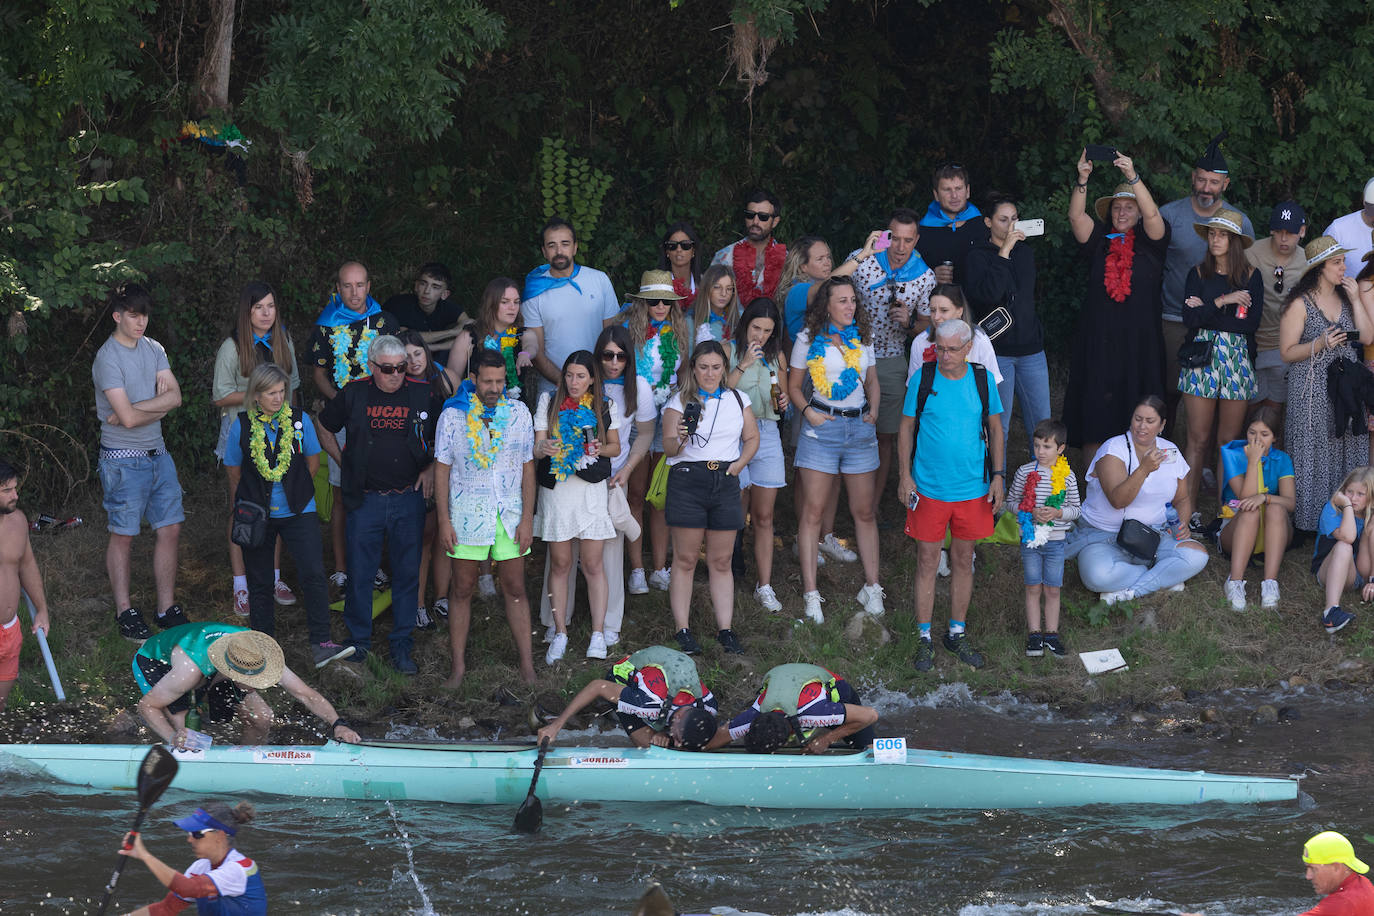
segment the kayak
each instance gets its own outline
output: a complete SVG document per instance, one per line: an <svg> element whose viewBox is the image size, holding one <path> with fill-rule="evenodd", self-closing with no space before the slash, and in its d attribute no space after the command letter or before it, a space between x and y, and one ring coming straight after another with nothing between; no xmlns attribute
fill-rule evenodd
<svg viewBox="0 0 1374 916"><path fill-rule="evenodd" d="M1252 803L1296 800L1298 780L907 749L896 739L880 739L888 748L809 755L786 753L762 755L739 752L695 753L656 748L553 747L545 758L536 794L545 802L679 802L781 809L1010 809L1070 807L1105 804L1188 805L1210 802ZM537 750L528 745L368 743L351 745L331 741L321 746L214 746L205 750L174 752L180 766L174 788L193 792L223 794L248 793L337 799L402 799L468 804L519 805L529 790ZM0 744L0 770L24 772L98 790L127 790L133 788L148 745Z"/></svg>

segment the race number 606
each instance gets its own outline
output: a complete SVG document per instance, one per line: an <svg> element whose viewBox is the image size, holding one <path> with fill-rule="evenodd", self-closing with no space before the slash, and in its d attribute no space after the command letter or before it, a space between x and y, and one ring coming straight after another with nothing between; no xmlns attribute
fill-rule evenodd
<svg viewBox="0 0 1374 916"><path fill-rule="evenodd" d="M875 740L873 747L875 763L905 763L907 754L906 738L879 738Z"/></svg>

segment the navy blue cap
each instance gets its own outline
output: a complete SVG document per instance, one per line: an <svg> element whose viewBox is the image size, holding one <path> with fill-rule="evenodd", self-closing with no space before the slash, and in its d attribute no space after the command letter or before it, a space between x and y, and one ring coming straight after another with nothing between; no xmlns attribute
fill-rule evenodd
<svg viewBox="0 0 1374 916"><path fill-rule="evenodd" d="M1306 214L1301 205L1290 199L1277 204L1272 210L1269 225L1270 231L1285 231L1295 233L1299 232L1306 224Z"/></svg>
<svg viewBox="0 0 1374 916"><path fill-rule="evenodd" d="M221 831L231 836L236 833L236 829L221 822L209 814L202 808L197 808L194 813L174 821L176 828L189 832L212 829Z"/></svg>

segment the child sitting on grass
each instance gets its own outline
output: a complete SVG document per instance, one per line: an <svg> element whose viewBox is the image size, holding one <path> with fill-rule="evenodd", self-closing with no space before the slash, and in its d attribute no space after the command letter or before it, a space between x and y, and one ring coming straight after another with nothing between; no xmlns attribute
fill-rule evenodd
<svg viewBox="0 0 1374 916"><path fill-rule="evenodd" d="M1080 497L1077 483L1064 456L1067 433L1066 425L1051 418L1038 423L1033 432L1033 460L1016 470L1005 504L1017 514L1020 529L1026 616L1029 630L1025 651L1026 657L1042 657L1047 648L1055 657L1065 657L1066 650L1059 637L1060 595L1063 581L1065 537L1080 514ZM1041 626L1041 593L1044 597L1044 631Z"/></svg>
<svg viewBox="0 0 1374 916"><path fill-rule="evenodd" d="M1327 633L1334 634L1354 620L1354 615L1344 610L1339 603L1342 592L1352 586L1358 587L1363 601L1374 599L1374 582L1368 581L1374 569L1374 537L1368 542L1362 541L1362 533L1372 514L1371 495L1374 491L1374 468L1360 467L1351 471L1323 509L1318 521L1317 535L1311 567L1319 582L1325 589L1325 609L1320 620Z"/></svg>

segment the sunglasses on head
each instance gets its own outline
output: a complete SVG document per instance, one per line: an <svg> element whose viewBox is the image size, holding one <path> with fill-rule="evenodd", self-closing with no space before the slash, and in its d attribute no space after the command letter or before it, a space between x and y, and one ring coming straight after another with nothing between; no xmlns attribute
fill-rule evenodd
<svg viewBox="0 0 1374 916"><path fill-rule="evenodd" d="M669 241L662 244L665 251L676 251L680 249L684 251L690 251L694 249L696 243L689 240L683 241Z"/></svg>
<svg viewBox="0 0 1374 916"><path fill-rule="evenodd" d="M763 222L769 221L775 218L776 214L771 212L761 211L755 211L746 209L744 212L744 217L746 221L755 220Z"/></svg>
<svg viewBox="0 0 1374 916"><path fill-rule="evenodd" d="M1282 293L1284 290L1284 278L1285 270L1283 266L1276 266L1273 271L1275 279L1273 288L1276 293Z"/></svg>
<svg viewBox="0 0 1374 916"><path fill-rule="evenodd" d="M208 828L200 830L189 831L191 837L197 840L201 840L209 833L217 832L215 828Z"/></svg>
<svg viewBox="0 0 1374 916"><path fill-rule="evenodd" d="M611 361L622 362L626 361L628 355L623 351L602 350L599 355L602 361Z"/></svg>
<svg viewBox="0 0 1374 916"><path fill-rule="evenodd" d="M405 372L407 367L406 363L394 364L384 364L373 362L378 372L389 375L399 374Z"/></svg>

